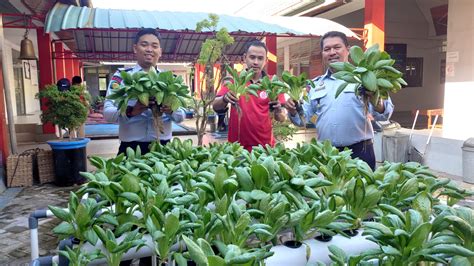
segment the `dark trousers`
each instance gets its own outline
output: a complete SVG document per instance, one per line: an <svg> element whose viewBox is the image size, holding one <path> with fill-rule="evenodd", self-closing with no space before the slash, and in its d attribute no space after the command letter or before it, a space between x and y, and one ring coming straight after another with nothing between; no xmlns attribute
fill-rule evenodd
<svg viewBox="0 0 474 266"><path fill-rule="evenodd" d="M126 149L129 147L133 149L134 150L136 150L137 147L140 146L141 153L144 154L148 153L150 151L149 148L151 142L137 142L139 141L125 142L123 140L120 144L118 153L116 154L118 155L122 153L126 154ZM171 140L160 140L160 142L162 145L166 145Z"/></svg>
<svg viewBox="0 0 474 266"><path fill-rule="evenodd" d="M349 146L343 147L336 147L341 151L345 149L343 148L346 148L351 149L353 153L352 153L351 157L354 158L358 158L364 161L370 166L372 170L375 170L376 161L375 156L373 144L373 142L370 138L370 140L367 140L359 142Z"/></svg>

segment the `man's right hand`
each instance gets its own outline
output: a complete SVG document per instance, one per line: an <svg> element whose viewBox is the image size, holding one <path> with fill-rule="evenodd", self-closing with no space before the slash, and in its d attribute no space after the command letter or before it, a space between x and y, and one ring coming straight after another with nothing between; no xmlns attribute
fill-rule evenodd
<svg viewBox="0 0 474 266"><path fill-rule="evenodd" d="M139 101L137 101L135 105L134 105L129 113L127 113L127 116L132 117L140 114L148 109L149 107L144 105Z"/></svg>
<svg viewBox="0 0 474 266"><path fill-rule="evenodd" d="M284 105L284 106L292 116L295 116L297 113L295 102L291 99L288 99Z"/></svg>
<svg viewBox="0 0 474 266"><path fill-rule="evenodd" d="M233 92L229 91L227 93L223 95L223 100L227 105L227 103L234 104L238 102L238 99Z"/></svg>

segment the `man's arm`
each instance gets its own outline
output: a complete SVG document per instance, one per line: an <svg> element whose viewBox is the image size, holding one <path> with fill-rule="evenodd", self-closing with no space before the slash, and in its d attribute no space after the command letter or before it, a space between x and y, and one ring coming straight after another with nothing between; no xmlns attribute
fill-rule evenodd
<svg viewBox="0 0 474 266"><path fill-rule="evenodd" d="M369 111L372 115L376 121L384 121L389 120L393 112L394 108L394 106L390 98L389 98L385 100L379 100L379 101L378 105L374 107L370 102L369 105Z"/></svg>
<svg viewBox="0 0 474 266"><path fill-rule="evenodd" d="M120 85L121 79L119 75L116 74L119 72L116 72L109 83L107 90L106 96L106 100L104 102L104 108L103 113L105 118L107 122L114 122L114 123L118 122L118 119L120 115L120 112L116 106L114 101L107 98L110 94L112 94L114 84L116 84Z"/></svg>

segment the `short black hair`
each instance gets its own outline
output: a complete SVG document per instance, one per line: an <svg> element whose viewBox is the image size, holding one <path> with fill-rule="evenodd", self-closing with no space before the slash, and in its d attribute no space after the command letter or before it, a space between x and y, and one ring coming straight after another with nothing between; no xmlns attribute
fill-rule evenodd
<svg viewBox="0 0 474 266"><path fill-rule="evenodd" d="M153 35L157 37L161 44L161 37L159 33L156 29L150 28L144 28L137 32L137 33L134 39L134 44L136 44L138 43L140 38L145 35Z"/></svg>
<svg viewBox="0 0 474 266"><path fill-rule="evenodd" d="M69 90L71 86L70 81L66 78L62 78L58 80L56 85L57 85L58 90L61 91L65 91Z"/></svg>
<svg viewBox="0 0 474 266"><path fill-rule="evenodd" d="M82 78L79 76L75 76L73 77L72 78L72 85L81 84L82 82Z"/></svg>
<svg viewBox="0 0 474 266"><path fill-rule="evenodd" d="M265 43L259 40L251 40L245 44L245 49L244 53L247 53L252 46L257 47L261 47L265 49L266 53L268 53L268 51L267 47Z"/></svg>
<svg viewBox="0 0 474 266"><path fill-rule="evenodd" d="M346 47L350 46L349 45L349 43L347 37L344 33L337 31L329 31L322 36L320 40L320 44L321 52L323 49L323 43L326 38L339 37L343 42Z"/></svg>

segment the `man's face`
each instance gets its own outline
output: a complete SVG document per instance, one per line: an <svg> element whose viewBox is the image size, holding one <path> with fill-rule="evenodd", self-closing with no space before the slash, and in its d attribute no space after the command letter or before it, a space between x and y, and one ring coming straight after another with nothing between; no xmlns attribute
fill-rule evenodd
<svg viewBox="0 0 474 266"><path fill-rule="evenodd" d="M138 64L143 68L147 68L154 67L157 63L161 55L161 49L159 39L155 35L151 34L147 34L140 37L138 43L133 45L134 52L136 56Z"/></svg>
<svg viewBox="0 0 474 266"><path fill-rule="evenodd" d="M243 55L244 61L248 69L253 69L255 73L260 73L263 69L267 61L267 56L265 48L257 46L250 46L247 52Z"/></svg>
<svg viewBox="0 0 474 266"><path fill-rule="evenodd" d="M328 67L330 63L339 62L346 62L348 61L349 49L344 43L342 39L338 37L329 37L325 39L324 38L323 44L322 57L323 63Z"/></svg>

